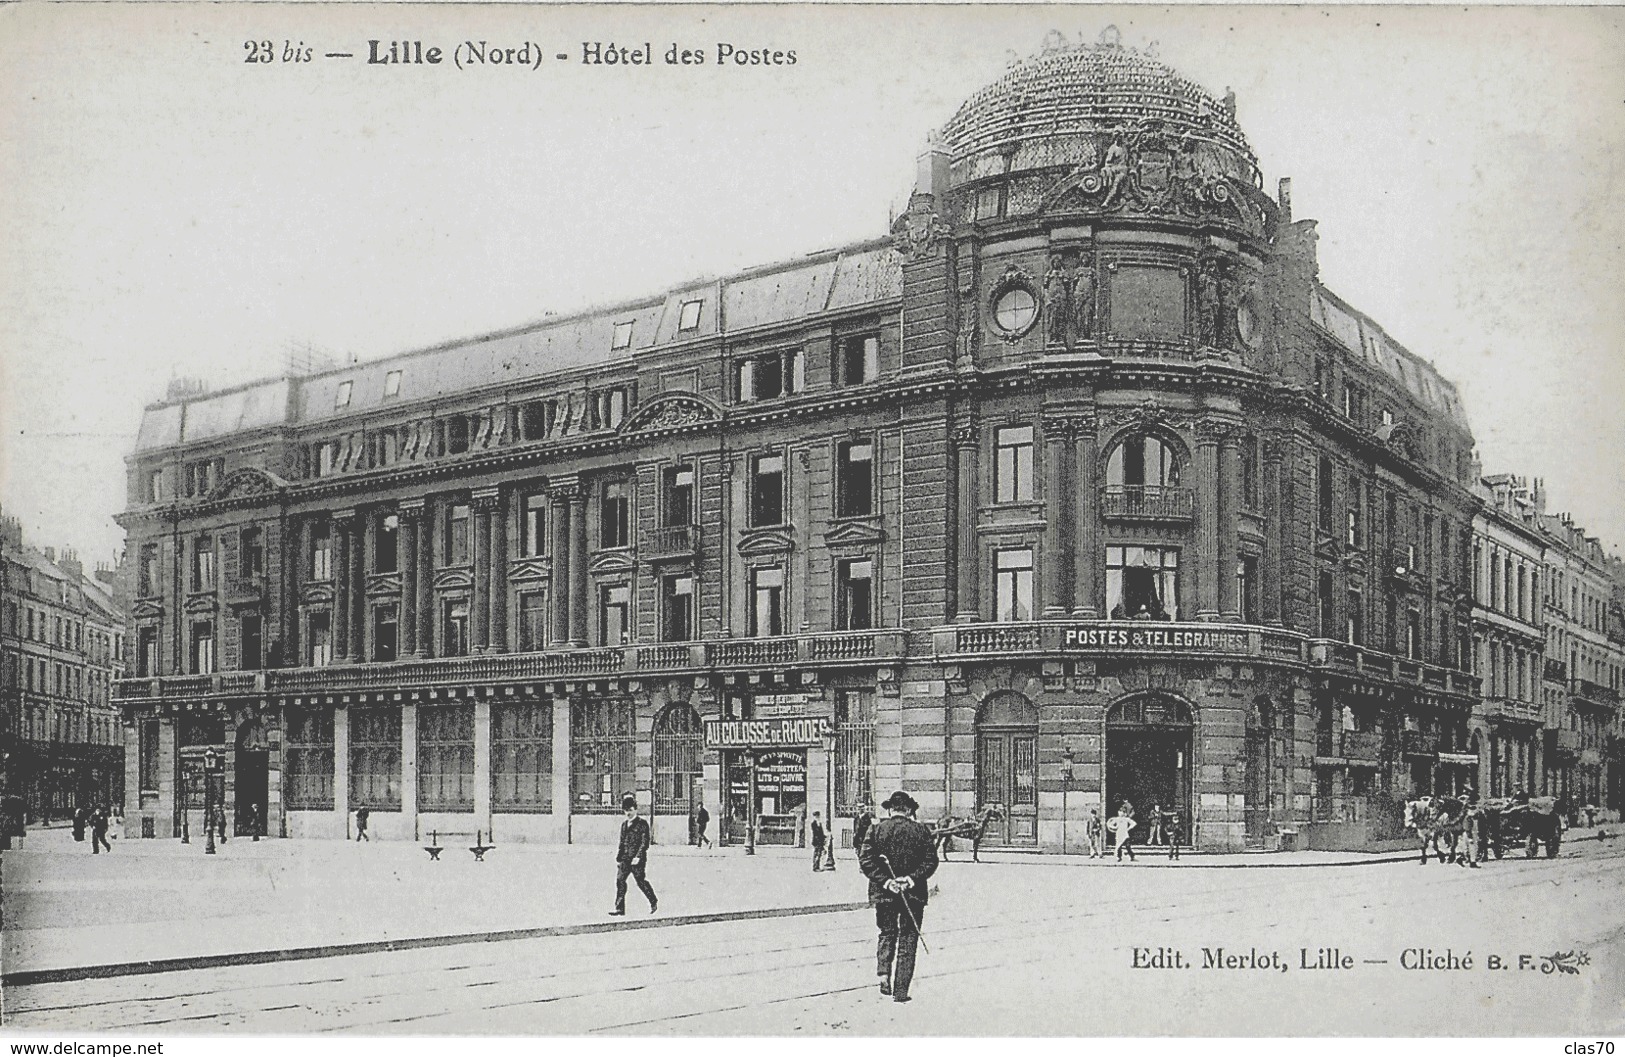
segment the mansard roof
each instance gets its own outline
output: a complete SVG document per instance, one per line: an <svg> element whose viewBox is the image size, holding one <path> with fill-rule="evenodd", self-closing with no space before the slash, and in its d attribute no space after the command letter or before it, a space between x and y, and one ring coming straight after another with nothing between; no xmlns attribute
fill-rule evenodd
<svg viewBox="0 0 1625 1057"><path fill-rule="evenodd" d="M1406 349L1386 333L1381 326L1323 286L1316 284L1311 293L1310 313L1312 321L1343 347L1379 371L1395 379L1403 388L1424 405L1447 416L1463 430L1470 430L1465 410L1455 384L1442 376L1432 364Z"/></svg>

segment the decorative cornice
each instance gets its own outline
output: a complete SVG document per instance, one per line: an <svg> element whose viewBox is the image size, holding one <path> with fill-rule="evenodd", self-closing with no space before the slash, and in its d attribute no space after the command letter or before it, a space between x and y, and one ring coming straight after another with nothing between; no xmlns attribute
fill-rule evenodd
<svg viewBox="0 0 1625 1057"><path fill-rule="evenodd" d="M736 551L743 557L783 554L791 552L794 548L794 529L788 526L747 530L741 534Z"/></svg>
<svg viewBox="0 0 1625 1057"><path fill-rule="evenodd" d="M610 575L631 572L635 567L635 562L631 554L624 548L596 552L589 556L587 566L590 575Z"/></svg>
<svg viewBox="0 0 1625 1057"><path fill-rule="evenodd" d="M510 562L508 576L509 582L545 581L550 579L552 568L551 558L538 556L520 558Z"/></svg>
<svg viewBox="0 0 1625 1057"><path fill-rule="evenodd" d="M871 519L842 521L823 534L827 547L875 547L885 540L885 533L880 526L880 519L876 517Z"/></svg>
<svg viewBox="0 0 1625 1057"><path fill-rule="evenodd" d="M708 398L696 393L681 391L661 394L642 405L622 423L619 433L669 433L679 431L704 429L720 424L726 416L724 409Z"/></svg>
<svg viewBox="0 0 1625 1057"><path fill-rule="evenodd" d="M432 578L432 586L434 590L472 590L473 578L471 571L464 569L443 569L437 571Z"/></svg>

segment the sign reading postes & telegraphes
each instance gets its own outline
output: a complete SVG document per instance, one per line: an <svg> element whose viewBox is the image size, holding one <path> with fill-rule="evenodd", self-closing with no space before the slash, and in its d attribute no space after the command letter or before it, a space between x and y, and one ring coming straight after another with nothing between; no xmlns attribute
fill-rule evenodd
<svg viewBox="0 0 1625 1057"><path fill-rule="evenodd" d="M802 716L744 720L709 719L704 722L704 741L706 749L729 748L754 748L788 746L807 746L819 744L828 721L824 718Z"/></svg>
<svg viewBox="0 0 1625 1057"><path fill-rule="evenodd" d="M1066 629L1062 640L1064 648L1088 650L1138 649L1197 650L1246 654L1249 650L1248 634L1240 631L1158 627L1154 624L1143 627L1083 627Z"/></svg>

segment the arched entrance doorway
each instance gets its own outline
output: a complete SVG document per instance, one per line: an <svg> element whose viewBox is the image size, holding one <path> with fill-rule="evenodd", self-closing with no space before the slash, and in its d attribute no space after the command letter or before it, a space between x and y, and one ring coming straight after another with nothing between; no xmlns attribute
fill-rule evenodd
<svg viewBox="0 0 1625 1057"><path fill-rule="evenodd" d="M1002 817L991 823L985 838L987 843L1010 845L1037 845L1037 780L1036 747L1038 728L1037 709L1026 697L1013 691L1000 691L988 696L978 711L976 722L977 809L990 805L1000 805Z"/></svg>
<svg viewBox="0 0 1625 1057"><path fill-rule="evenodd" d="M268 743L266 725L258 718L250 718L242 723L237 733L234 778L235 787L234 830L238 836L251 836L264 833L268 809Z"/></svg>
<svg viewBox="0 0 1625 1057"><path fill-rule="evenodd" d="M1148 813L1153 806L1181 814L1186 841L1192 840L1194 833L1191 793L1193 722L1189 708L1172 698L1150 695L1118 702L1108 711L1106 726L1106 815L1114 814L1124 800L1132 804L1143 828L1136 835L1143 837L1150 829Z"/></svg>
<svg viewBox="0 0 1625 1057"><path fill-rule="evenodd" d="M1272 778L1273 708L1267 696L1256 699L1248 713L1245 735L1245 755L1247 775L1245 824L1247 838L1261 840L1268 835L1271 811Z"/></svg>

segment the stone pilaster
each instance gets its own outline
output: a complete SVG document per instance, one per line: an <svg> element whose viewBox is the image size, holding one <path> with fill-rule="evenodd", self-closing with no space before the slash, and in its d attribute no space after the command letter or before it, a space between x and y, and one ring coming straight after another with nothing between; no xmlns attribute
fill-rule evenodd
<svg viewBox="0 0 1625 1057"><path fill-rule="evenodd" d="M956 622L971 623L980 620L979 593L979 561L976 526L979 506L977 488L979 452L979 429L973 421L957 427L953 436L957 457L957 545Z"/></svg>
<svg viewBox="0 0 1625 1057"><path fill-rule="evenodd" d="M402 502L398 509L400 554L398 563L401 573L401 603L399 622L401 639L399 653L401 657L417 656L419 651L417 618L418 608L418 586L420 575L418 564L418 532L424 510L422 499Z"/></svg>

